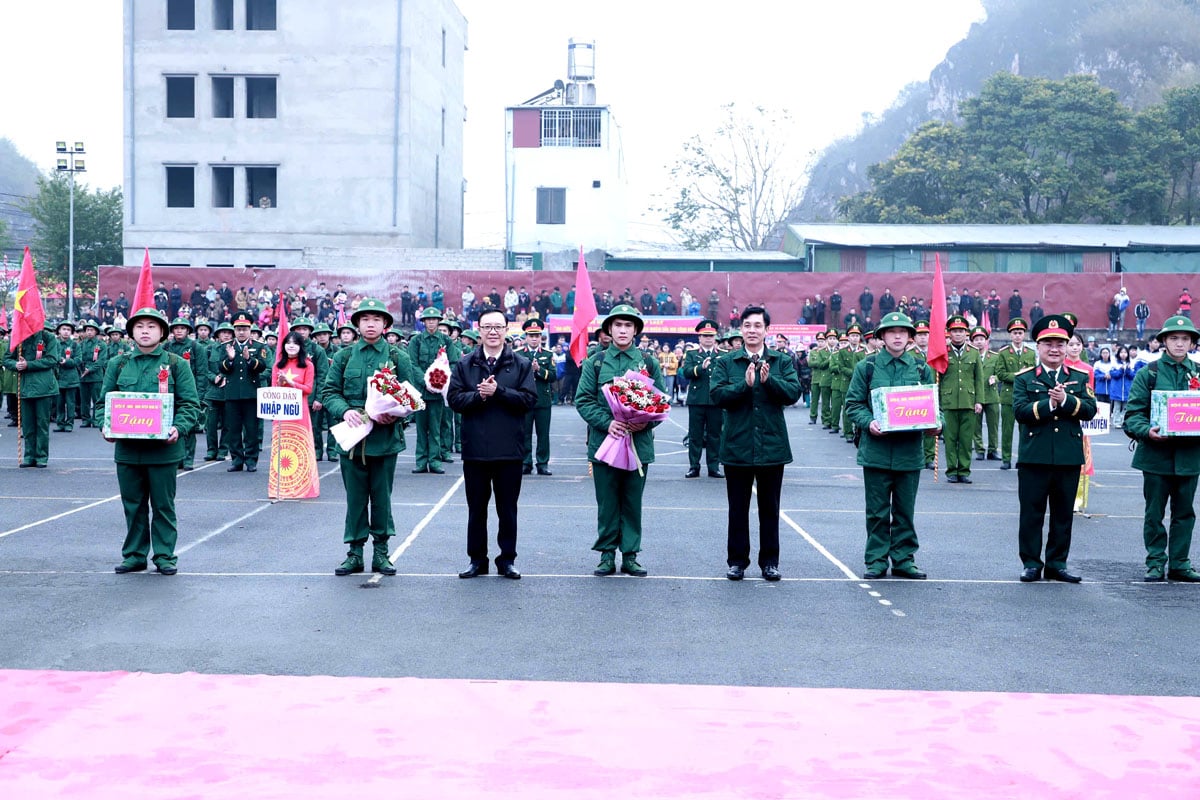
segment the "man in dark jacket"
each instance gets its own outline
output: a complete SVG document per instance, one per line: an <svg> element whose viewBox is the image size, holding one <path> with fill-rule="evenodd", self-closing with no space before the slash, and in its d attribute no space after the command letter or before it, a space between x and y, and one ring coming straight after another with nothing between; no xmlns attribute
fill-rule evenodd
<svg viewBox="0 0 1200 800"><path fill-rule="evenodd" d="M488 572L487 513L489 499L494 491L499 522L498 543L500 551L495 561L498 575L515 580L521 577L515 567L517 531L517 505L521 487L525 416L538 399L530 360L514 352L504 341L507 321L503 311L491 308L480 315L481 345L453 365L447 396L448 405L463 418L463 470L468 507L467 550L470 562L459 578L472 578Z"/></svg>

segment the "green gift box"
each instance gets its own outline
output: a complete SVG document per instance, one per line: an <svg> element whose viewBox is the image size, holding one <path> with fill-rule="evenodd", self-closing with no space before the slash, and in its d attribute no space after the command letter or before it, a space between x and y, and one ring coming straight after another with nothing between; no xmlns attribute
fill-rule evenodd
<svg viewBox="0 0 1200 800"><path fill-rule="evenodd" d="M1150 415L1151 428L1158 427L1160 436L1200 436L1200 391L1164 391L1156 390L1151 392Z"/></svg>
<svg viewBox="0 0 1200 800"><path fill-rule="evenodd" d="M103 436L112 439L139 439L166 440L173 423L174 394L168 393L130 392L112 391L106 394L103 428Z"/></svg>

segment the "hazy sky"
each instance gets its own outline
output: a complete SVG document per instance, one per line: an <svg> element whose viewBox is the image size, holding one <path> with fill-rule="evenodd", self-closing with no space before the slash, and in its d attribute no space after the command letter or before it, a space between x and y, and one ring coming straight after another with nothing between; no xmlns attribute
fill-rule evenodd
<svg viewBox="0 0 1200 800"><path fill-rule="evenodd" d="M842 0L833 4L808 0L741 0L735 3L699 3L694 0L612 0L585 3L566 0L456 0L469 24L465 94L468 107L464 164L468 184L465 227L467 247L504 247L503 109L540 93L565 75L568 38L595 41L598 102L609 105L619 127L629 179L630 239L667 239L659 214L645 211L671 195L667 172L688 137L711 130L722 104L768 105L789 110L797 122L792 141L798 160L859 128L865 114L877 114L889 106L903 85L928 78L929 72L984 14L979 0ZM87 146L88 184L108 189L122 181L122 3L118 0L0 1L4 70L0 82L0 134L45 170L53 167L57 139L83 140Z"/></svg>

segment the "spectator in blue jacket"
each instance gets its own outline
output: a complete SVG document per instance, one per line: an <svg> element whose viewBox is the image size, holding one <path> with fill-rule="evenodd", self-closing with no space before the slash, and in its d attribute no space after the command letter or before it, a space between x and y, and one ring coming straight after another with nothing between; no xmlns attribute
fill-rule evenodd
<svg viewBox="0 0 1200 800"><path fill-rule="evenodd" d="M1119 428L1123 425L1124 412L1135 370L1135 366L1130 358L1130 349L1122 345L1118 347L1114 364L1109 373L1109 396L1112 404L1111 415L1112 425Z"/></svg>

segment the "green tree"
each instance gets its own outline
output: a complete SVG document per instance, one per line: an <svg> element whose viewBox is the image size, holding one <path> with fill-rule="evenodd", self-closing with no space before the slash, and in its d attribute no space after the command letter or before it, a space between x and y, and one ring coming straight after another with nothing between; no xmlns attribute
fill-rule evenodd
<svg viewBox="0 0 1200 800"><path fill-rule="evenodd" d="M120 188L92 191L84 184L76 182L74 204L75 285L87 298L93 297L96 285L98 265L122 264L123 200ZM66 283L68 273L70 180L66 174L55 173L48 178L39 178L37 193L26 208L36 221L36 233L32 248L38 259L39 276L50 283Z"/></svg>
<svg viewBox="0 0 1200 800"><path fill-rule="evenodd" d="M802 195L803 173L799 160L787 143L788 114L757 107L750 114L742 114L732 103L723 107L724 118L714 133L707 136L694 136L683 144L683 155L669 171L678 188L678 195L670 206L659 210L665 212L664 220L680 236L685 249L726 247L744 251L762 249L777 235L789 213L798 203Z"/></svg>
<svg viewBox="0 0 1200 800"><path fill-rule="evenodd" d="M1200 85L1168 90L1164 95L1164 113L1170 132L1174 135L1175 151L1169 163L1172 179L1172 197L1170 203L1173 217L1187 225L1193 225L1200 210L1200 109Z"/></svg>

